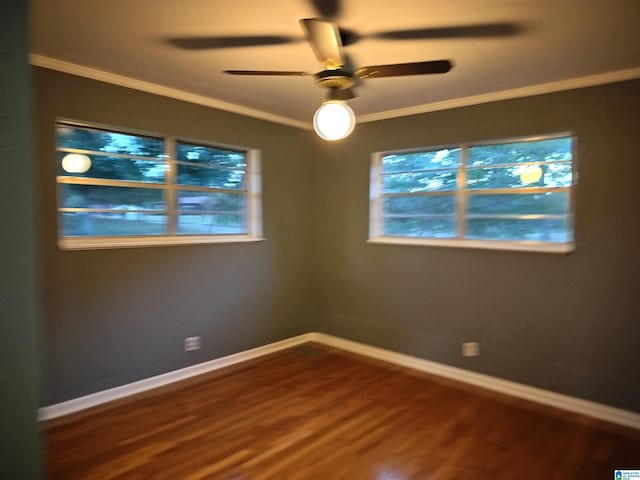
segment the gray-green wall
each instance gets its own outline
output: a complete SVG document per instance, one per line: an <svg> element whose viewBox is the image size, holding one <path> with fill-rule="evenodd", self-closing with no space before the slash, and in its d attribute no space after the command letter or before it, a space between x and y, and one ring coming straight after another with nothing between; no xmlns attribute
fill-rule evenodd
<svg viewBox="0 0 640 480"><path fill-rule="evenodd" d="M633 81L358 125L352 137L334 144L322 142L309 132L50 71L34 68L34 95L44 301L43 405L55 403L225 355L304 332L318 330L440 362L640 412L639 362L636 350L640 344L640 254L637 249L638 211L636 152L640 150L637 114L640 110L640 81ZM53 122L55 116L262 149L265 241L256 243L63 252L57 250ZM566 131L574 132L579 143L576 231L577 252L569 255L367 244L370 152ZM480 341L481 357L461 358L462 341ZM184 336L202 335L202 351L183 353Z"/></svg>
<svg viewBox="0 0 640 480"><path fill-rule="evenodd" d="M27 61L27 2L19 0L3 2L0 11L0 190L2 232L0 246L1 257L0 340L0 478L28 480L39 478L39 445L36 418L37 396L37 363L36 354L39 301L34 225L34 172L31 149L30 106L30 79Z"/></svg>
<svg viewBox="0 0 640 480"><path fill-rule="evenodd" d="M640 80L608 85L481 105L359 125L352 136L341 144L323 146L322 157L314 167L318 184L315 209L316 282L321 288L321 331L443 363L640 412L640 278L639 219ZM370 152L568 131L577 135L579 148L575 253L569 255L368 244L368 187ZM481 356L474 358L461 357L461 342L480 341Z"/></svg>
<svg viewBox="0 0 640 480"><path fill-rule="evenodd" d="M40 236L44 295L43 405L48 405L251 348L315 329L316 297L310 286L311 226L309 190L312 182L309 132L73 76L35 68L34 73L34 98L40 203ZM59 117L260 149L262 154L264 230L266 241L251 243L77 251L59 251L56 246L56 182L54 120ZM201 335L202 350L184 353L183 337Z"/></svg>

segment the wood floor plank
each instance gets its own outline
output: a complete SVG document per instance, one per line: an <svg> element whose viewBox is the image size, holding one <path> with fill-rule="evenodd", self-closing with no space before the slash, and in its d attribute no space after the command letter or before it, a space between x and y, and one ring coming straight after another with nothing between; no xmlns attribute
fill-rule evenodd
<svg viewBox="0 0 640 480"><path fill-rule="evenodd" d="M640 432L616 426L402 368L383 364L319 345L309 344L280 352L154 392L43 424L44 462L50 479L187 480L219 479L224 480L333 480L516 479L583 479L612 478L614 468L640 468Z"/></svg>

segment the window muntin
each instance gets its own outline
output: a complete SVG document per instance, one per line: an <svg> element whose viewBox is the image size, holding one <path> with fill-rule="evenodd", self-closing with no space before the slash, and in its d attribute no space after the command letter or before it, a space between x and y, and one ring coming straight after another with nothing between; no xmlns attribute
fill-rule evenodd
<svg viewBox="0 0 640 480"><path fill-rule="evenodd" d="M372 160L370 241L386 243L402 243L513 249L526 249L552 251L570 251L573 247L572 189L575 183L574 140L570 134L477 144L469 144L404 152L391 152L374 154Z"/></svg>
<svg viewBox="0 0 640 480"><path fill-rule="evenodd" d="M248 241L260 239L259 173L257 152L179 140L169 137L157 137L112 131L98 127L59 122L56 126L58 177L59 245L63 248L105 248L125 246L215 242L220 241ZM92 165L85 173L68 173L62 166L62 160L69 152L88 156Z"/></svg>

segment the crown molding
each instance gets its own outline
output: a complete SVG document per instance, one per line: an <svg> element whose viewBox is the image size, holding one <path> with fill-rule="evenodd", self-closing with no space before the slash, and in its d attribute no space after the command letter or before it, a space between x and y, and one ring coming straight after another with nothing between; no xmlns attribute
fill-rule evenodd
<svg viewBox="0 0 640 480"><path fill-rule="evenodd" d="M463 107L498 101L533 96L618 82L640 78L640 67L626 69L586 76L578 77L528 86L447 100L358 116L356 120L360 123L370 122L418 114Z"/></svg>
<svg viewBox="0 0 640 480"><path fill-rule="evenodd" d="M30 54L30 63L36 66L150 93L243 115L306 130L312 130L312 125L307 122L224 101L105 71L37 54ZM640 78L640 66L627 69L545 83L488 93L429 103L357 116L357 123L364 123L487 103L498 101L539 95L618 82Z"/></svg>
<svg viewBox="0 0 640 480"><path fill-rule="evenodd" d="M209 97L125 76L37 54L30 54L30 61L31 65L61 72L133 89L174 99L239 114L259 119L307 130L313 130L310 123L243 106Z"/></svg>

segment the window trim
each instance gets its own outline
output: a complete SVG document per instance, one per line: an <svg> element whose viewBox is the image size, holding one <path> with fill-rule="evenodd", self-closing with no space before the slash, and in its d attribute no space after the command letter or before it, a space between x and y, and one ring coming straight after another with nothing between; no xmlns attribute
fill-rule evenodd
<svg viewBox="0 0 640 480"><path fill-rule="evenodd" d="M165 152L175 152L175 143L180 142L245 152L247 165L246 173L246 209L247 233L241 234L182 235L177 234L142 235L128 236L124 235L112 236L71 236L65 237L60 235L59 215L60 211L58 189L60 184L65 183L116 185L120 180L96 179L84 180L83 176L70 181L67 176L65 182L60 182L61 176L56 175L56 227L57 245L60 250L86 250L189 245L225 243L247 243L263 241L262 217L261 160L260 149L236 146L199 139L150 132L89 122L85 122L64 118L55 118L54 128L60 125L68 125L72 127L97 129L115 133L161 138L165 145ZM176 158L169 158L169 169L164 183L146 183L140 188L161 189L167 196L167 205L173 205L175 198L175 191L180 189L180 185L174 184ZM168 215L168 222L175 222L175 215ZM56 141L54 152L59 152ZM176 211L173 206L166 211ZM130 187L132 182L123 181Z"/></svg>
<svg viewBox="0 0 640 480"><path fill-rule="evenodd" d="M371 154L369 201L369 229L367 243L396 245L461 248L534 252L566 254L575 251L575 198L578 175L577 137L572 131L548 134L516 137L494 140L488 140L431 146L406 149L375 152ZM572 220L573 238L570 242L556 243L535 241L493 240L469 239L463 238L467 206L469 195L465 188L469 147L546 140L565 137L572 137L572 181L570 186L558 187L558 191L565 191L568 195L568 217ZM460 159L462 167L456 168L456 189L453 194L456 204L456 238L433 238L390 236L382 234L382 219L383 190L382 159L384 155L410 153L457 148L461 149ZM481 193L490 193L495 190L504 189L484 189ZM534 189L537 187L524 187L521 191ZM427 195L434 192L423 192Z"/></svg>

